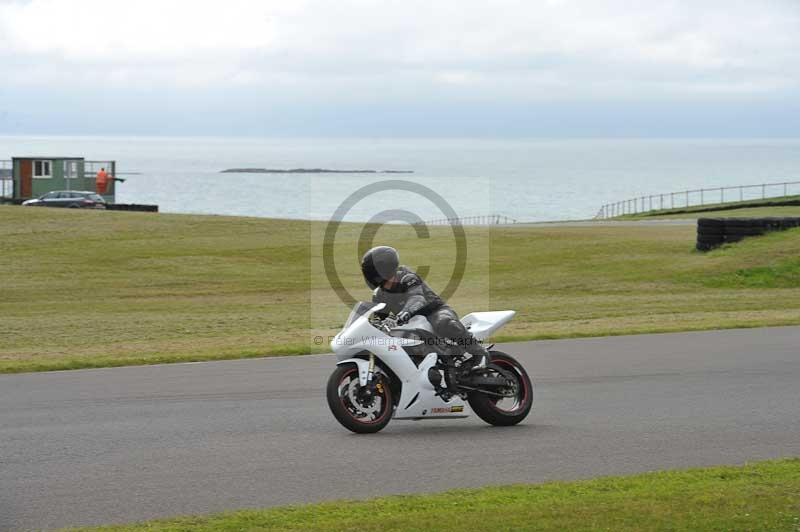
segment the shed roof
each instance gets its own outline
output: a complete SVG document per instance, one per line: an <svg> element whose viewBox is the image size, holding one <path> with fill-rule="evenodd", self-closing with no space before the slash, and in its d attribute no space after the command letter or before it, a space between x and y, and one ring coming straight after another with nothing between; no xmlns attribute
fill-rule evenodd
<svg viewBox="0 0 800 532"><path fill-rule="evenodd" d="M52 155L48 156L22 156L12 157L12 160L56 160L54 159L63 160L84 160L84 157L53 156Z"/></svg>

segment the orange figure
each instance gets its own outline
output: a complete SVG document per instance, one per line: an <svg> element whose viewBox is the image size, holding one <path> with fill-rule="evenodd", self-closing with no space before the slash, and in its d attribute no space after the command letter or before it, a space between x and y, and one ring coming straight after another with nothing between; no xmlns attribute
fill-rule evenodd
<svg viewBox="0 0 800 532"><path fill-rule="evenodd" d="M101 168L96 175L96 190L98 194L105 194L107 190L108 182L108 175L104 168Z"/></svg>

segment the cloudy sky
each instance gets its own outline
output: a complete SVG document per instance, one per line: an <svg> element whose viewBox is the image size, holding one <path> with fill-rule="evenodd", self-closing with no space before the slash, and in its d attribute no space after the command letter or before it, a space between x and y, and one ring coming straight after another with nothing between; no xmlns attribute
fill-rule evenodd
<svg viewBox="0 0 800 532"><path fill-rule="evenodd" d="M0 134L134 134L320 136L689 136L800 136L800 0L719 1L511 0L325 0L213 1L191 0L0 0Z"/></svg>

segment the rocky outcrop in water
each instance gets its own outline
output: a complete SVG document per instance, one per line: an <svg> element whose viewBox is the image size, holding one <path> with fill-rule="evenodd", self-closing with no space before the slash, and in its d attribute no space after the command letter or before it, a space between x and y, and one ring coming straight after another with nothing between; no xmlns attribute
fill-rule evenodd
<svg viewBox="0 0 800 532"><path fill-rule="evenodd" d="M371 170L367 169L349 170L342 170L319 168L305 168L283 169L253 168L232 168L221 171L221 173L248 173L271 174L323 174L327 173L338 174L409 174L414 172L411 170Z"/></svg>

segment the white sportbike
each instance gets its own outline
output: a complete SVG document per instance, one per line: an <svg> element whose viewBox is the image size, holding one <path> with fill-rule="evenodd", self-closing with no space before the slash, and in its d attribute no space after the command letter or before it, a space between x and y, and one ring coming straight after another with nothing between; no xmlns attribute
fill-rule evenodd
<svg viewBox="0 0 800 532"><path fill-rule="evenodd" d="M484 368L470 369L462 346L437 337L425 316L416 316L401 327L390 317L379 318L380 312L386 306L382 303L357 303L343 328L333 339L331 346L338 360L336 369L330 377L327 386L327 400L332 413L343 426L356 433L372 433L380 431L393 419L416 419L467 418L471 411L491 425L513 425L522 421L530 412L533 402L533 386L524 368L510 355L490 349L490 361ZM460 320L477 340L483 340L499 329L515 315L515 311L473 312Z"/></svg>

